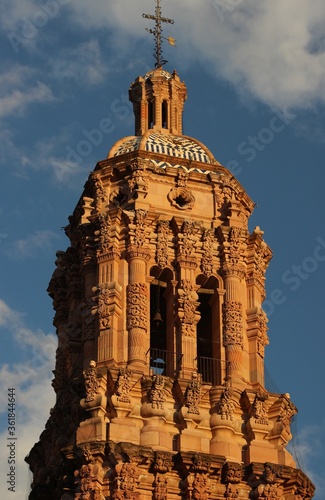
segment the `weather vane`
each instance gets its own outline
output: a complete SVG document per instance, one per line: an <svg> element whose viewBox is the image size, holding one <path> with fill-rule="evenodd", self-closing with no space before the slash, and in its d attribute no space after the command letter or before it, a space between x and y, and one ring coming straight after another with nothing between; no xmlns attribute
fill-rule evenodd
<svg viewBox="0 0 325 500"><path fill-rule="evenodd" d="M155 51L154 56L156 60L155 67L160 67L169 61L162 59L162 39L166 39L171 45L176 46L175 42L177 41L171 37L166 38L162 36L162 23L174 24L174 20L167 18L161 16L161 11L160 0L156 0L156 4L155 15L143 14L143 18L154 20L155 22L155 28L153 29L145 28L148 32L154 35L155 39Z"/></svg>

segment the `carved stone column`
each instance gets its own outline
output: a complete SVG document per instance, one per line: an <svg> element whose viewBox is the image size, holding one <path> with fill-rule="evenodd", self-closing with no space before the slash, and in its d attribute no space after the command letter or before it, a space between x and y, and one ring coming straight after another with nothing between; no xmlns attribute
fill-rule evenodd
<svg viewBox="0 0 325 500"><path fill-rule="evenodd" d="M149 290L146 281L146 264L150 257L149 249L146 245L146 239L147 229L145 221L147 211L140 209L135 211L134 221L129 224L129 233L130 243L128 247L127 259L129 266L129 283L126 290L127 308L128 351L128 363L134 365L141 367L146 364L146 354L149 348L148 316L149 294Z"/></svg>
<svg viewBox="0 0 325 500"><path fill-rule="evenodd" d="M228 379L238 381L243 380L243 358L244 336L244 329L243 306L241 294L241 281L245 275L245 269L242 256L243 251L242 236L242 229L233 227L228 233L223 235L223 263L222 272L224 280L224 286L226 291L225 298L223 305L223 344L225 348L228 373Z"/></svg>

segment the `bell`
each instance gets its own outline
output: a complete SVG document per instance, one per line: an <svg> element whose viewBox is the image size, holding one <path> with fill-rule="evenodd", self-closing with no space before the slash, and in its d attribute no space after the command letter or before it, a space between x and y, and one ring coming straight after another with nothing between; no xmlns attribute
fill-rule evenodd
<svg viewBox="0 0 325 500"><path fill-rule="evenodd" d="M154 315L152 321L154 325L158 328L162 325L163 322L161 314L159 310L157 310Z"/></svg>

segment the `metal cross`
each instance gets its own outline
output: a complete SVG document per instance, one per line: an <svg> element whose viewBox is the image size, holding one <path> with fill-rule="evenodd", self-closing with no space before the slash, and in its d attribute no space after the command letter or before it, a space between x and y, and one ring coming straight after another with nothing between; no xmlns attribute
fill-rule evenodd
<svg viewBox="0 0 325 500"><path fill-rule="evenodd" d="M154 56L156 60L155 67L160 67L168 62L162 59L162 37L162 29L161 25L164 21L164 23L174 24L174 20L167 18L161 16L160 0L156 0L156 4L155 15L143 14L144 18L150 19L155 21L155 28L153 29L145 28L148 32L154 35L155 39L155 51Z"/></svg>

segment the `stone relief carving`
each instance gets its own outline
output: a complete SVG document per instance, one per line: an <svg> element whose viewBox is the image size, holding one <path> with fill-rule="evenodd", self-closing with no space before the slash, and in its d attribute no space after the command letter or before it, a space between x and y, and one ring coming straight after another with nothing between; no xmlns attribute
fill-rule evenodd
<svg viewBox="0 0 325 500"><path fill-rule="evenodd" d="M201 263L201 269L204 274L208 277L212 274L214 269L213 260L213 251L214 233L214 229L205 229L203 233L203 241L202 245L203 253Z"/></svg>
<svg viewBox="0 0 325 500"><path fill-rule="evenodd" d="M196 473L194 478L193 485L192 495L191 495L193 500L208 500L208 495L209 497L208 490L209 480L207 474L200 473Z"/></svg>
<svg viewBox="0 0 325 500"><path fill-rule="evenodd" d="M159 474L157 474L154 481L153 486L154 486L153 495L153 500L165 500L167 499L168 489L168 480L166 476Z"/></svg>
<svg viewBox="0 0 325 500"><path fill-rule="evenodd" d="M179 235L179 237L181 244L181 253L187 256L190 256L194 254L195 247L193 243L194 243L194 237L197 231L196 227L196 223L193 221L187 220L183 223L182 227L182 231Z"/></svg>
<svg viewBox="0 0 325 500"><path fill-rule="evenodd" d="M135 211L135 215L134 219L135 229L133 237L131 239L132 244L138 247L144 246L146 242L146 223L147 211L142 209L139 209Z"/></svg>
<svg viewBox="0 0 325 500"><path fill-rule="evenodd" d="M90 361L89 366L89 368L83 371L84 380L85 384L86 396L85 400L88 402L92 401L95 399L95 395L98 394L99 384L97 379L96 368L96 362L94 361Z"/></svg>
<svg viewBox="0 0 325 500"><path fill-rule="evenodd" d="M135 159L130 163L130 167L132 171L132 174L128 181L130 196L138 195L141 193L145 195L147 194L149 185L148 179L147 168L146 163L139 159Z"/></svg>
<svg viewBox="0 0 325 500"><path fill-rule="evenodd" d="M76 483L78 494L77 498L81 500L91 500L91 495L93 491L93 482L91 476L93 467L91 463L86 465L82 465L80 469L75 472Z"/></svg>
<svg viewBox="0 0 325 500"><path fill-rule="evenodd" d="M172 466L172 462L170 454L165 453L161 452L155 452L155 457L152 468L154 472L159 473L165 473L171 470Z"/></svg>
<svg viewBox="0 0 325 500"><path fill-rule="evenodd" d="M105 190L103 186L100 174L99 174L95 172L92 174L92 178L94 185L94 204L95 210L99 213L101 210L102 204L106 201L106 197Z"/></svg>
<svg viewBox="0 0 325 500"><path fill-rule="evenodd" d="M237 463L226 462L223 468L223 479L226 484L226 488L225 497L229 499L237 499L239 496L238 484L242 481L243 473L242 466Z"/></svg>
<svg viewBox="0 0 325 500"><path fill-rule="evenodd" d="M264 357L264 354L265 346L269 344L269 339L267 333L268 329L267 324L267 318L265 312L261 310L259 315L257 319L258 323L257 344L257 350L258 354L262 357Z"/></svg>
<svg viewBox="0 0 325 500"><path fill-rule="evenodd" d="M98 308L99 330L105 330L110 328L110 313L109 309L110 299L110 291L109 287L107 283L102 283L104 284L99 285L98 290L99 294L98 295Z"/></svg>
<svg viewBox="0 0 325 500"><path fill-rule="evenodd" d="M290 426L292 417L297 413L297 409L296 407L290 400L283 398L281 404L280 413L278 419L284 426L287 432L290 433Z"/></svg>
<svg viewBox="0 0 325 500"><path fill-rule="evenodd" d="M221 416L222 419L234 421L235 402L232 400L233 392L230 388L226 388L221 395L220 401L218 407L218 412Z"/></svg>
<svg viewBox="0 0 325 500"><path fill-rule="evenodd" d="M182 326L182 332L185 336L194 337L196 334L196 324L198 320L198 317L196 313L196 310L199 304L198 300L198 296L195 290L195 285L192 284L190 280L181 280L181 285L178 291L178 297L179 307L178 314L180 318Z"/></svg>
<svg viewBox="0 0 325 500"><path fill-rule="evenodd" d="M129 403L131 402L130 394L132 373L130 370L124 369L120 369L118 374L118 378L116 382L116 392L118 401Z"/></svg>
<svg viewBox="0 0 325 500"><path fill-rule="evenodd" d="M177 187L187 187L187 183L189 176L189 174L185 171L180 169L178 172L176 183Z"/></svg>
<svg viewBox="0 0 325 500"><path fill-rule="evenodd" d="M243 346L243 317L242 306L241 302L232 300L224 302L222 307L223 311L223 340L224 346L236 345Z"/></svg>
<svg viewBox="0 0 325 500"><path fill-rule="evenodd" d="M164 386L164 380L163 376L159 375L153 375L152 378L152 384L151 388L149 392L149 401L151 404L152 408L160 409L164 409L164 403L166 399L166 396Z"/></svg>
<svg viewBox="0 0 325 500"><path fill-rule="evenodd" d="M111 222L110 218L108 214L100 213L98 217L99 226L99 230L96 232L97 240L97 251L100 253L104 253L108 252L111 246L110 233L110 228Z"/></svg>
<svg viewBox="0 0 325 500"><path fill-rule="evenodd" d="M192 374L192 380L188 385L185 394L186 405L188 408L188 413L194 414L198 414L200 413L199 409L199 405L201 400L201 383L199 379L196 370Z"/></svg>
<svg viewBox="0 0 325 500"><path fill-rule="evenodd" d="M253 413L255 420L255 422L260 424L267 425L268 421L268 407L267 403L268 395L265 393L257 393L255 399L253 406Z"/></svg>
<svg viewBox="0 0 325 500"><path fill-rule="evenodd" d="M135 463L128 462L124 463L119 462L115 467L117 475L116 482L117 487L113 493L113 500L134 500L138 497L135 491L137 486L137 482L139 477L139 473L137 467Z"/></svg>
<svg viewBox="0 0 325 500"><path fill-rule="evenodd" d="M158 221L157 243L156 252L156 261L158 265L161 269L165 268L168 264L168 245L169 225L169 221L165 220Z"/></svg>
<svg viewBox="0 0 325 500"><path fill-rule="evenodd" d="M148 286L144 283L134 283L128 285L126 290L127 298L127 329L138 327L143 329L147 329L147 319L148 297Z"/></svg>

